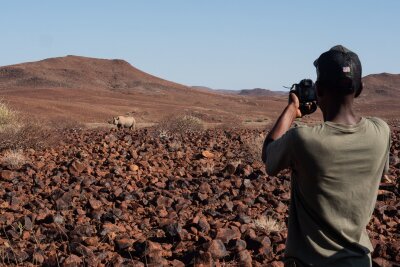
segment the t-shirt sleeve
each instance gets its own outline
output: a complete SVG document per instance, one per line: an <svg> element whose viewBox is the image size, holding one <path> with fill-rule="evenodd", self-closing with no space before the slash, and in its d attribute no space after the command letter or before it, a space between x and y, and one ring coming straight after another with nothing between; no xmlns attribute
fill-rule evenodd
<svg viewBox="0 0 400 267"><path fill-rule="evenodd" d="M270 143L267 148L266 155L266 170L269 175L276 175L280 171L290 166L291 164L293 147L292 147L295 129L291 129L286 132L283 136L276 140Z"/></svg>
<svg viewBox="0 0 400 267"><path fill-rule="evenodd" d="M383 174L387 174L389 171L390 155L390 149L392 141L391 139L390 132L390 128L389 130L389 138L388 151L385 165L384 169Z"/></svg>

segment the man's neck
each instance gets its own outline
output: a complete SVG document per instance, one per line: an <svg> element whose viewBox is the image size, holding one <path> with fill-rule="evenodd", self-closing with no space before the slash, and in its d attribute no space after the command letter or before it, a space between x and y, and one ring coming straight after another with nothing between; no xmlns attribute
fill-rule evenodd
<svg viewBox="0 0 400 267"><path fill-rule="evenodd" d="M353 103L352 99L345 99L343 102L343 99L340 105L336 104L339 102L330 102L335 104L328 105L323 112L324 117L324 121L330 121L336 123L344 124L348 125L352 125L357 124L360 120L362 118L356 115L355 114L353 110Z"/></svg>

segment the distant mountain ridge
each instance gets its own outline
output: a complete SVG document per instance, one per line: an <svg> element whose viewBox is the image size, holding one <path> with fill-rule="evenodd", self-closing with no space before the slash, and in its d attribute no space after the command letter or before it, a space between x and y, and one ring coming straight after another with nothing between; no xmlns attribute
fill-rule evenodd
<svg viewBox="0 0 400 267"><path fill-rule="evenodd" d="M281 91L275 91L267 89L260 88L248 89L235 90L227 89L214 89L204 86L192 86L191 88L198 90L212 92L216 92L224 94L229 94L245 96L278 96L283 95L288 93L289 92Z"/></svg>
<svg viewBox="0 0 400 267"><path fill-rule="evenodd" d="M186 89L189 87L180 84L164 80L144 72L134 67L124 60L116 59L101 59L77 56L67 56L63 57L51 58L39 61L0 67L0 87L32 87L37 88L41 87L62 88L80 88L93 87L105 89L114 89L151 88L163 88Z"/></svg>
<svg viewBox="0 0 400 267"><path fill-rule="evenodd" d="M254 96L275 96L279 95L288 94L288 92L278 91L274 91L266 89L260 88L255 88L253 89L244 89L240 90L239 95Z"/></svg>

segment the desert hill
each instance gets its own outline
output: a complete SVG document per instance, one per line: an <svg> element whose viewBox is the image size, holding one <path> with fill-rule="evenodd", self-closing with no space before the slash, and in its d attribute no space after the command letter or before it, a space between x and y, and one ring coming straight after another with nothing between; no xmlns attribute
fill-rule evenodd
<svg viewBox="0 0 400 267"><path fill-rule="evenodd" d="M84 122L105 122L112 116L129 113L135 115L139 122L154 123L167 116L182 113L190 113L210 123L220 123L241 121L264 123L269 120L270 116L277 116L276 111L282 108L284 104L279 98L272 97L255 99L234 95L228 95L202 88L191 87L164 80L144 72L132 66L127 61L112 59L100 59L74 56L51 58L39 61L0 67L0 96L17 110L29 115L41 118L53 118L65 117Z"/></svg>
<svg viewBox="0 0 400 267"><path fill-rule="evenodd" d="M2 67L0 69L0 88L9 87L13 87L36 88L41 87L64 88L89 88L93 87L105 89L141 89L168 88L185 89L186 87L182 85L164 80L146 73L135 68L126 61L117 59L110 60L75 56L67 56L65 57L52 58L34 62L26 63Z"/></svg>
<svg viewBox="0 0 400 267"><path fill-rule="evenodd" d="M380 73L382 74L373 74L363 77L364 89L361 95L355 102L358 111L365 115L383 117L381 118L396 119L400 117L400 105L398 101L400 97L400 74Z"/></svg>
<svg viewBox="0 0 400 267"><path fill-rule="evenodd" d="M380 73L382 74L375 74L369 75L363 78L364 86L364 91L367 95L380 96L384 97L387 96L393 96L395 97L400 96L400 74Z"/></svg>

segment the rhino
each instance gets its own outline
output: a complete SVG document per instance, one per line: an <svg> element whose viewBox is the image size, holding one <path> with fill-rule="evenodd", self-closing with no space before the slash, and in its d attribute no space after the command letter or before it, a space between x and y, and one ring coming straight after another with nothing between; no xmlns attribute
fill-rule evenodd
<svg viewBox="0 0 400 267"><path fill-rule="evenodd" d="M132 130L135 130L136 126L136 122L133 116L118 116L113 118L111 123L115 125L117 125L118 129L124 128L128 128Z"/></svg>

